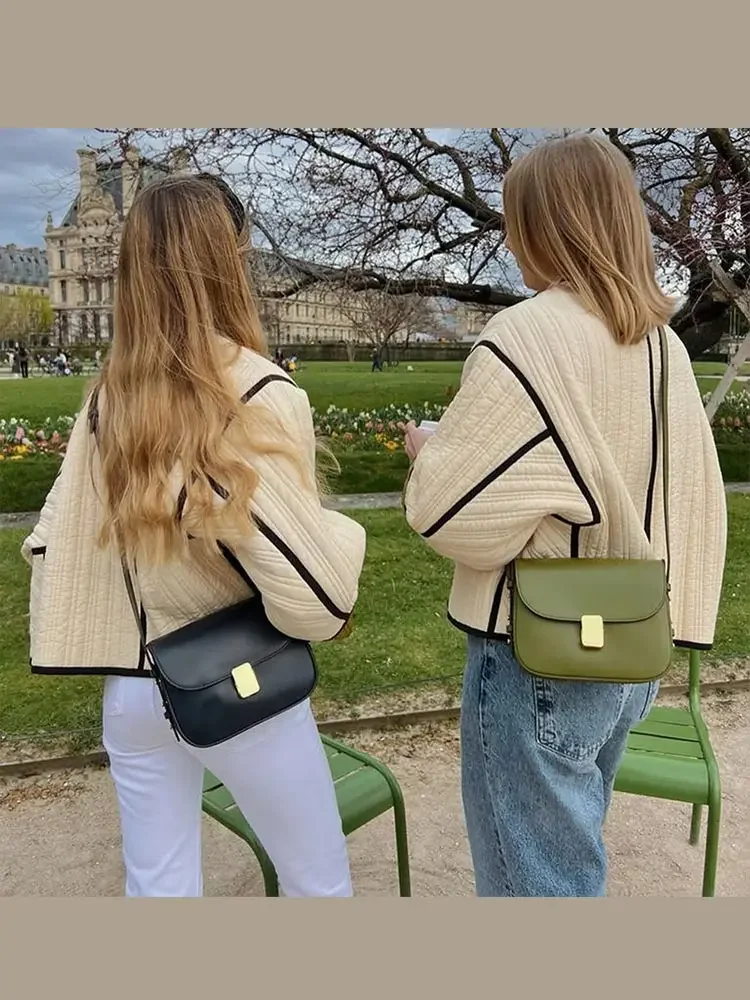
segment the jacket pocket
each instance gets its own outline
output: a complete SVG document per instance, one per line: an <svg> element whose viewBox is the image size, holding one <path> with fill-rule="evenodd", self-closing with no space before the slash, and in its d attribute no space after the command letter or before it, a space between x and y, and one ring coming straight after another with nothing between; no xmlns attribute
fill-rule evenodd
<svg viewBox="0 0 750 1000"><path fill-rule="evenodd" d="M611 737L621 717L630 686L621 684L571 681L553 681L545 678L533 677L536 740L540 746L569 760L582 761L595 758Z"/></svg>

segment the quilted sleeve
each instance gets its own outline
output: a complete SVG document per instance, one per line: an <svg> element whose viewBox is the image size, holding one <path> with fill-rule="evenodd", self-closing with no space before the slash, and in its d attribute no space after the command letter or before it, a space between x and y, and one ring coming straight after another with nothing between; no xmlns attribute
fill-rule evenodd
<svg viewBox="0 0 750 1000"><path fill-rule="evenodd" d="M555 516L572 524L593 524L597 518L596 506L535 389L523 371L504 352L487 329L465 364L460 389L438 425L438 429L423 447L411 471L404 498L407 521L439 554L477 571L490 571L506 565L523 551L544 517Z"/></svg>
<svg viewBox="0 0 750 1000"><path fill-rule="evenodd" d="M722 588L727 539L727 514L726 493L714 438L692 369L691 361L683 344L673 334L671 338L670 409L671 420L670 447L672 478L670 493L671 578L673 582L671 599L676 645L707 649L713 644ZM680 469L690 469L689 476L680 475Z"/></svg>
<svg viewBox="0 0 750 1000"><path fill-rule="evenodd" d="M235 552L260 592L270 621L280 630L291 637L318 642L335 638L347 625L358 596L359 579L365 555L366 537L363 527L346 515L323 508L315 482L316 443L312 415L306 394L300 388L276 385L267 397L298 446L304 468L283 455L266 455L253 461L261 480L252 500L252 510L257 529Z"/></svg>

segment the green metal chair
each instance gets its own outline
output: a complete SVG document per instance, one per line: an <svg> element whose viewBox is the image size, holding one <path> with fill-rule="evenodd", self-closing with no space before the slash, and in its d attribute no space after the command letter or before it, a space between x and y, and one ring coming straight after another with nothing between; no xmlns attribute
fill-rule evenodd
<svg viewBox="0 0 750 1000"><path fill-rule="evenodd" d="M401 897L411 896L410 872L405 807L400 786L388 768L377 760L359 751L354 750L326 736L321 736L331 771L344 833L346 836L393 808L395 829L399 888ZM279 893L277 875L272 861L237 806L229 790L209 771L204 776L202 807L205 812L245 841L256 855L263 874L266 896L277 897Z"/></svg>
<svg viewBox="0 0 750 1000"><path fill-rule="evenodd" d="M708 815L702 891L704 897L714 896L718 855L721 808L721 787L718 767L700 705L700 653L691 649L689 661L689 705L687 709L654 706L646 719L631 730L626 751L615 781L615 791L660 798L693 804L689 843L696 845L699 841L703 806L708 806Z"/></svg>

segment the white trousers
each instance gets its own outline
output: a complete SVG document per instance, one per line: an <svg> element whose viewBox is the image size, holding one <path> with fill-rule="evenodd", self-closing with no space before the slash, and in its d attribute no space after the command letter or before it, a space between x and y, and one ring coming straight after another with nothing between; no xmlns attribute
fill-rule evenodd
<svg viewBox="0 0 750 1000"><path fill-rule="evenodd" d="M226 785L275 865L282 895L289 897L346 897L352 895L348 856L331 776L309 701L289 710L214 748L195 748L177 740L165 716L159 692L151 678L109 677L105 683L103 706L103 742L109 758L120 810L127 897L197 897L203 894L201 850L201 802L204 768L209 770Z"/></svg>

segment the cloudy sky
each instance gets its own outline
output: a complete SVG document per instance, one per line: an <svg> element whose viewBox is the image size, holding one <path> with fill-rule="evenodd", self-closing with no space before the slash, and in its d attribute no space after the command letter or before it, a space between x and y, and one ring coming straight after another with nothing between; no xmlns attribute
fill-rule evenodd
<svg viewBox="0 0 750 1000"><path fill-rule="evenodd" d="M22 129L0 128L0 245L11 243L28 246L43 246L46 215L51 210L56 223L75 195L77 167L76 149L88 143L99 144L94 130L58 129Z"/></svg>

